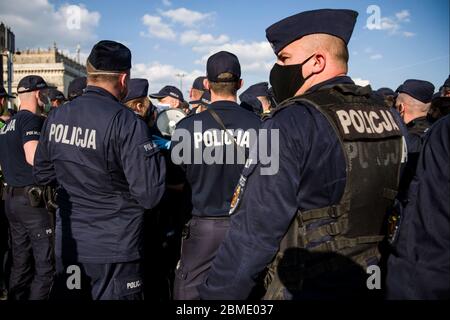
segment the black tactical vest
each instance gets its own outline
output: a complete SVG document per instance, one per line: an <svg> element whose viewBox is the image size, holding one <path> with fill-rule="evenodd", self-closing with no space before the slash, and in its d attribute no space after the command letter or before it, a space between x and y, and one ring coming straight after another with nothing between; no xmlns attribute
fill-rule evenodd
<svg viewBox="0 0 450 320"><path fill-rule="evenodd" d="M366 270L371 261L379 259L378 243L385 237L382 232L386 211L392 204L398 187L400 167L404 150L400 129L389 108L372 98L370 87L362 87L346 84L341 84L288 100L281 107L286 107L297 102L301 102L315 107L330 123L339 139L346 161L346 184L343 195L338 204L327 207L304 211L298 211L280 245L279 251L270 266L265 280L266 292L265 299L284 299L286 290L293 291L303 291L306 279L322 277L329 272L345 269L349 260L348 267L357 265ZM292 249L309 254L285 255L287 250L292 253ZM316 257L309 259L311 253L317 253ZM321 255L328 258L317 259Z"/></svg>

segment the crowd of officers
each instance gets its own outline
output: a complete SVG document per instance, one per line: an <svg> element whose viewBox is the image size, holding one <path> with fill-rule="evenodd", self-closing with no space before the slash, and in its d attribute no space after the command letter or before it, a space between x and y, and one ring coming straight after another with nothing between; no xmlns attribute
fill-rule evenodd
<svg viewBox="0 0 450 320"><path fill-rule="evenodd" d="M94 45L86 63L87 77L76 78L68 87L68 99L37 74L21 78L17 88L18 112L5 107L10 96L0 86L0 159L3 200L0 213L0 300L88 299L103 300L130 299L175 300L216 299L340 299L345 298L450 299L450 192L449 188L450 100L450 76L436 94L433 84L424 80L408 79L395 90L356 86L347 74L348 45L357 17L356 11L325 9L297 13L270 26L265 32L278 60L270 73L270 82L256 83L236 97L243 84L238 56L222 50L207 59L206 75L195 80L189 93L190 103L186 102L180 89L167 85L158 92L148 94L149 81L130 77L131 51L116 41L103 40ZM159 114L170 109L181 110L186 116L178 122L172 138L162 133L156 124ZM254 157L262 143L250 132L277 132L267 140L263 149L277 158L276 171L267 174L270 165ZM197 150L231 161L215 162L175 161L174 152L187 145L184 156ZM369 289L367 268L374 265L381 267L382 286L376 290ZM211 144L206 137L220 137ZM178 140L180 132L191 133Z"/></svg>

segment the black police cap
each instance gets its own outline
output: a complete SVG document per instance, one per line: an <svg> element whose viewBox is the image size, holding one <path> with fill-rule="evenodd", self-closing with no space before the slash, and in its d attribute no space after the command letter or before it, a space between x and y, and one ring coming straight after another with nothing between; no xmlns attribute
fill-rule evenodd
<svg viewBox="0 0 450 320"><path fill-rule="evenodd" d="M68 98L71 100L77 97L82 95L84 91L87 86L87 78L85 77L78 77L73 80L70 83L68 87Z"/></svg>
<svg viewBox="0 0 450 320"><path fill-rule="evenodd" d="M209 91L205 91L202 95L199 100L194 100L189 102L189 104L201 104L205 106L209 105L211 102L211 96Z"/></svg>
<svg viewBox="0 0 450 320"><path fill-rule="evenodd" d="M399 93L403 93L407 94L416 99L424 103L428 103L431 102L434 91L435 88L433 84L427 81L414 79L408 79L401 85L399 87L396 91Z"/></svg>
<svg viewBox="0 0 450 320"><path fill-rule="evenodd" d="M391 96L396 96L396 93L391 89L387 87L381 87L383 88L379 88L376 92L380 95L384 97Z"/></svg>
<svg viewBox="0 0 450 320"><path fill-rule="evenodd" d="M236 55L226 51L221 51L213 55L208 58L206 67L207 71L207 80L214 82L230 82L239 80L241 76L241 68L240 63ZM223 73L231 73L234 77L231 79L219 79L218 76Z"/></svg>
<svg viewBox="0 0 450 320"><path fill-rule="evenodd" d="M269 97L270 95L269 91L268 84L267 82L262 82L253 85L247 88L239 97L240 101L243 101L255 98L262 96Z"/></svg>
<svg viewBox="0 0 450 320"><path fill-rule="evenodd" d="M341 38L347 45L352 34L358 13L352 10L338 9L322 9L318 10L306 11L286 18L272 25L266 29L266 37L277 55L284 47L306 35L321 33L327 34Z"/></svg>
<svg viewBox="0 0 450 320"><path fill-rule="evenodd" d="M204 76L200 76L195 79L192 86L193 89L201 90L202 91L206 91L206 88L204 86L204 80L207 78Z"/></svg>
<svg viewBox="0 0 450 320"><path fill-rule="evenodd" d="M66 100L64 94L60 91L54 88L49 88L48 91L47 95L51 101L56 100Z"/></svg>
<svg viewBox="0 0 450 320"><path fill-rule="evenodd" d="M147 97L149 84L147 79L135 78L130 80L128 84L128 93L126 97L121 101L124 102L124 103L134 99L140 98Z"/></svg>
<svg viewBox="0 0 450 320"><path fill-rule="evenodd" d="M126 71L131 69L131 51L127 47L120 43L114 41L108 40L103 40L94 45L88 58L88 62L96 69L100 71L119 72Z"/></svg>
<svg viewBox="0 0 450 320"><path fill-rule="evenodd" d="M49 87L48 85L42 77L35 75L30 75L21 79L18 84L17 89L17 93L21 94L22 93L34 91L44 89Z"/></svg>
<svg viewBox="0 0 450 320"><path fill-rule="evenodd" d="M7 97L5 98L9 98L11 99L15 97L8 94L3 86L3 85L0 84L0 98Z"/></svg>
<svg viewBox="0 0 450 320"><path fill-rule="evenodd" d="M149 96L152 98L156 99L160 99L164 98L168 96L175 98L183 102L184 100L182 92L177 88L173 86L165 86L157 93L150 94Z"/></svg>

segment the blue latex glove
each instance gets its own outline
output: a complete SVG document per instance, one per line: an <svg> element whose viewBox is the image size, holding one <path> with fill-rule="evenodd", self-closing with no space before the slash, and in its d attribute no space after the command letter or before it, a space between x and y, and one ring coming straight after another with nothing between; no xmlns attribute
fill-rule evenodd
<svg viewBox="0 0 450 320"><path fill-rule="evenodd" d="M171 145L171 141L160 137L155 135L152 135L153 142L157 145L159 149L164 150L169 150Z"/></svg>

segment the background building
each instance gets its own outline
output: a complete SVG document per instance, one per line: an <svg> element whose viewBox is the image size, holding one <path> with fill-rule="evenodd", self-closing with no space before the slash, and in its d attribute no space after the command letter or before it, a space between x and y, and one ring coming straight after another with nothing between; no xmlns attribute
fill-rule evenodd
<svg viewBox="0 0 450 320"><path fill-rule="evenodd" d="M17 93L17 84L22 78L28 75L38 75L44 78L49 85L54 86L67 96L67 91L69 83L75 78L81 76L86 76L85 66L61 53L57 48L55 43L53 47L46 50L39 49L27 50L15 53L13 56L13 69L12 92ZM7 79L6 57L3 57L3 80Z"/></svg>

